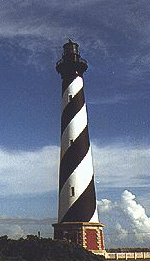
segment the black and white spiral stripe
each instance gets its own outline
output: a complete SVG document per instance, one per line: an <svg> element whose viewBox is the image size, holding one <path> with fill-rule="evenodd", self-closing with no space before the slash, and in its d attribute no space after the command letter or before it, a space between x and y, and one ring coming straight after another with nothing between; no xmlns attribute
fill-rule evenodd
<svg viewBox="0 0 150 261"><path fill-rule="evenodd" d="M75 75L73 80L72 77L69 79L63 79L62 109L61 126L61 149L60 164L59 187L59 205L58 222L98 222L98 218L96 206L96 202L94 182L93 169L92 159L88 131L86 106L84 98L83 81L82 77Z"/></svg>

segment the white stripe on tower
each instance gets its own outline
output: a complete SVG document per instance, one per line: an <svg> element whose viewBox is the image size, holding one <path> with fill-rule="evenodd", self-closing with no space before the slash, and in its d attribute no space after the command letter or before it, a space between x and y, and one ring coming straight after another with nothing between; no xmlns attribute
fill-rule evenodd
<svg viewBox="0 0 150 261"><path fill-rule="evenodd" d="M83 80L82 78L77 76L73 81L68 87L65 91L62 97L62 112L63 110L68 103L68 99L69 95L72 95L73 98L79 91L83 86Z"/></svg>
<svg viewBox="0 0 150 261"><path fill-rule="evenodd" d="M85 60L81 59L78 53L78 44L70 42L64 45L64 54L62 59L58 63L56 68L59 73L61 73L63 81L62 98L61 136L61 148L60 165L59 188L59 205L58 222L99 222L97 213L96 204L93 169L92 159L88 131L88 125L86 107L84 96L83 84L83 80L82 76L84 71L88 68Z"/></svg>

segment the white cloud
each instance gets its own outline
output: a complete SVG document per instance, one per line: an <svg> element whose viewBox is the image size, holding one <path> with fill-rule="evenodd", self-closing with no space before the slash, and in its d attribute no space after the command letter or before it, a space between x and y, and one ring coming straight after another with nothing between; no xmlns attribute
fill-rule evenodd
<svg viewBox="0 0 150 261"><path fill-rule="evenodd" d="M18 239L22 237L25 237L26 236L25 232L21 226L17 225L11 225L13 226L9 226L9 229L10 231L8 235L10 234L10 236L9 237L14 239Z"/></svg>
<svg viewBox="0 0 150 261"><path fill-rule="evenodd" d="M58 186L59 151L59 147L55 146L48 146L32 152L22 151L9 151L0 149L0 194L2 195L30 193L40 193L52 190L56 190ZM97 191L101 187L134 187L144 186L146 187L150 184L146 181L149 179L150 159L150 149L146 147L136 147L119 143L109 145L103 147L92 143L93 159L95 176ZM104 201L102 207L106 209L111 207L110 201Z"/></svg>
<svg viewBox="0 0 150 261"><path fill-rule="evenodd" d="M40 193L56 189L58 182L58 172L59 152L59 148L56 146L48 146L36 151L32 152L18 151L19 152L13 151L8 151L0 149L0 194L6 195L11 194L34 193Z"/></svg>
<svg viewBox="0 0 150 261"><path fill-rule="evenodd" d="M150 242L150 218L146 215L146 211L145 210L141 205L136 202L135 197L132 193L126 190L125 190L122 196L121 206L125 213L126 214L128 215L131 221L132 228L135 232L136 238L139 240L149 239Z"/></svg>
<svg viewBox="0 0 150 261"><path fill-rule="evenodd" d="M11 0L13 1L1 2L0 5L1 11L1 15L0 20L2 25L0 29L0 34L3 36L12 36L25 35L29 36L29 35L42 37L42 36L52 40L53 38L53 42L59 39L60 41L64 34L68 32L72 31L72 27L68 28L67 24L63 26L59 22L60 18L59 15L65 16L65 11L69 5L62 4L57 1L47 1L43 0L41 5L41 1L36 0L26 1L15 1ZM59 9L61 4L61 10ZM70 7L72 8L72 4Z"/></svg>
<svg viewBox="0 0 150 261"><path fill-rule="evenodd" d="M26 42L26 48L32 48L33 53L32 57L26 58L30 64L38 63L42 63L42 60L37 59L36 52L40 52L41 40L42 39L44 51L47 51L48 46L52 54L56 56L56 51L61 53L56 57L60 57L62 52L61 47L64 42L69 38L73 39L79 43L81 47L84 45L84 52L94 55L94 59L97 67L98 60L105 57L108 64L109 59L112 59L112 53L116 58L116 53L119 53L118 60L120 59L124 62L118 65L123 68L123 74L125 76L122 82L127 85L132 82L136 81L137 77L147 70L147 63L149 60L149 53L141 51L147 47L145 42L149 33L149 24L148 13L145 20L143 16L141 19L142 23L139 22L138 12L132 10L138 10L139 6L135 3L130 4L120 1L119 5L111 2L113 1L93 0L94 1L86 0L76 2L70 1L51 1L43 0L42 2L38 0L25 0L11 1L7 0L0 3L0 21L1 25L0 30L0 36L12 39L17 36L22 45ZM120 54L120 46L123 53L126 45L131 45L130 55L125 55L126 58L122 58ZM125 100L120 96L103 101L106 102L121 102ZM143 11L145 15L148 9L146 4L142 3L140 7ZM126 65L129 70L129 75L125 71ZM133 52L132 48L132 44L136 46ZM138 54L137 56L135 53L135 49ZM34 37L31 41L30 37ZM120 38L124 39L124 43ZM143 24L145 25L143 31ZM14 51L14 57L16 54ZM136 59L136 62L132 61ZM98 69L100 72L101 68ZM143 39L145 40L143 44ZM132 65L130 69L130 64Z"/></svg>
<svg viewBox="0 0 150 261"><path fill-rule="evenodd" d="M150 162L150 148L142 146L136 146L129 144L120 143L116 143L105 146L100 146L95 143L92 143L92 147L94 167L96 179L96 181L100 186L121 187L130 186L134 187L139 186L149 186L147 179L149 178Z"/></svg>
<svg viewBox="0 0 150 261"><path fill-rule="evenodd" d="M150 215L150 193L148 192L145 193L137 198L139 199L139 200L141 204L145 206L146 210L148 215Z"/></svg>
<svg viewBox="0 0 150 261"><path fill-rule="evenodd" d="M127 95L122 96L120 95L116 95L112 97L103 98L103 97L100 99L94 99L88 102L91 104L97 105L104 104L110 104L123 103L129 99L130 98L131 100L131 96Z"/></svg>
<svg viewBox="0 0 150 261"><path fill-rule="evenodd" d="M120 223L116 223L115 229L116 227L116 231L118 234L118 238L122 240L124 240L128 235L128 230L122 227Z"/></svg>
<svg viewBox="0 0 150 261"><path fill-rule="evenodd" d="M58 187L58 175L59 153L59 148L56 146L48 146L33 152L17 151L7 151L0 148L0 191L1 195L31 193L40 193L52 190L56 190ZM104 198L98 202L98 208L100 221L106 224L105 233L106 247L131 246L139 246L147 246L150 242L150 219L147 215L144 207L138 203L134 195L126 189L120 199L114 202L108 198ZM138 178L149 170L149 162L150 152L149 148L143 147L138 148L130 145L126 146L122 143L101 147L94 143L92 147L93 151L96 181L100 182L97 186L98 190L100 183L101 187L109 186L115 187L122 186L140 186L138 185L148 186L146 179ZM11 231L8 231L10 236L17 238L25 234L21 227L16 226L11 228Z"/></svg>
<svg viewBox="0 0 150 261"><path fill-rule="evenodd" d="M77 37L81 35L91 40L96 37L95 41L92 44L93 48L96 48L102 45L102 36L100 40L99 34L100 30L105 30L105 35L102 34L103 39L112 32L113 27L113 33L116 34L116 31L120 26L122 30L118 30L124 35L125 39L136 33L135 27L138 19L133 19L133 15L136 18L136 12L134 15L132 9L137 9L137 4L133 2L130 6L122 1L118 4L114 4L110 1L105 2L104 0L84 0L76 2L72 1L61 1L56 0L50 1L43 0L42 2L38 0L30 0L10 1L1 1L0 6L0 18L1 24L0 33L3 35L30 35L28 34L44 36L50 39L54 37L58 39L71 35ZM145 13L147 10L147 5L143 5ZM138 29L143 29L142 25L138 24ZM147 22L145 26L146 27L145 32L149 27ZM88 34L84 33L88 28ZM113 44L119 44L115 41ZM84 22L86 18L87 23ZM90 12L92 8L93 12ZM85 9L87 15L85 15Z"/></svg>
<svg viewBox="0 0 150 261"><path fill-rule="evenodd" d="M145 92L140 91L140 93L136 92L133 92L127 95L123 94L121 94L109 97L101 97L97 99L92 99L87 103L94 105L102 105L104 104L109 105L120 104L124 104L132 101L139 100L142 98L147 99L149 98L149 95L150 91L149 90L147 91L143 91Z"/></svg>
<svg viewBox="0 0 150 261"><path fill-rule="evenodd" d="M5 219L3 224L1 224L0 225L0 232L1 230L0 234L1 236L3 235L7 235L9 238L16 239L16 240L22 237L24 237L25 238L28 233L19 225L17 224L6 224ZM2 223L2 221L0 222Z"/></svg>
<svg viewBox="0 0 150 261"><path fill-rule="evenodd" d="M113 209L114 206L110 200L106 199L102 199L101 201L98 201L98 205L100 210L103 212L108 212Z"/></svg>
<svg viewBox="0 0 150 261"><path fill-rule="evenodd" d="M125 190L122 195L120 200L117 202L113 202L107 199L103 199L98 202L98 206L99 216L100 220L106 224L106 228L104 230L105 239L106 243L106 247L134 247L138 246L143 247L149 246L150 242L150 217L147 216L144 207L137 203L135 196L130 191ZM109 202L109 207L111 204L111 208L104 208L103 207L104 202Z"/></svg>

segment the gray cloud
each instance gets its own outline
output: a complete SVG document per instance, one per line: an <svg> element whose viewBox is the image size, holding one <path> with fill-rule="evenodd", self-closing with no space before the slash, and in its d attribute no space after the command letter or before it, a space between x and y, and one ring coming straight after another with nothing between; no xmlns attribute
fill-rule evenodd
<svg viewBox="0 0 150 261"><path fill-rule="evenodd" d="M28 34L44 36L50 39L56 39L68 37L67 34L71 33L79 39L80 38L85 42L93 41L93 45L98 40L104 40L106 44L110 43L107 47L123 50L126 44L130 44L128 46L129 51L136 40L136 45L138 45L140 41L140 29L143 25L148 26L148 10L147 5L143 3L139 6L136 1L128 2L124 3L124 1L116 1L115 3L110 0L106 2L104 1L90 1L84 0L77 3L62 1L61 3L57 1L41 1L29 1L7 1L7 4L1 1L1 10L3 22L1 29L1 33L4 35L8 34L13 35L21 34L26 35ZM139 24L139 10L143 10L140 16L141 21Z"/></svg>
<svg viewBox="0 0 150 261"><path fill-rule="evenodd" d="M17 41L21 52L27 49L26 60L26 64L34 64L36 65L41 63L43 68L47 65L43 58L47 55L56 59L60 58L62 44L69 38L71 38L79 43L86 57L91 59L94 67L99 63L99 68L101 68L104 77L103 65L107 70L107 78L109 67L114 67L118 71L117 82L113 79L114 85L130 85L144 78L143 74L147 71L147 67L149 59L149 23L150 23L148 3L141 1L140 2L134 1L128 1L124 2L123 0L114 2L110 0L106 1L95 1L84 0L74 3L71 1L46 1L31 0L33 1L19 1L4 1L0 3L1 13L0 21L1 25L0 31L1 37L9 38L12 42L12 55L16 56L13 47Z"/></svg>

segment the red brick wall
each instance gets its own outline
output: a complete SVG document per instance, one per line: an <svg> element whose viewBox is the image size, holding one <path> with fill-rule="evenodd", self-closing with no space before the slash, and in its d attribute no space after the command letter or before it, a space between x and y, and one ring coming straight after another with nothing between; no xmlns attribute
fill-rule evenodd
<svg viewBox="0 0 150 261"><path fill-rule="evenodd" d="M90 250L98 250L97 235L97 231L94 229L86 229L86 244L87 248L85 249Z"/></svg>

